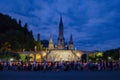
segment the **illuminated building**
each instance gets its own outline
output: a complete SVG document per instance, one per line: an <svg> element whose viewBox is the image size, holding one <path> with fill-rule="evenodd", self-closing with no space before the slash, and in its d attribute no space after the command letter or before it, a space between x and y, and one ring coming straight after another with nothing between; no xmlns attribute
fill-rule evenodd
<svg viewBox="0 0 120 80"><path fill-rule="evenodd" d="M72 34L70 35L70 39L67 45L65 45L64 30L63 24L62 17L60 17L59 29L59 33L57 41L57 44L56 45L58 46L54 47L54 45L55 45L52 39L52 35L50 35L49 44L48 43L48 48L45 48L47 49L43 51L42 49L41 51L41 48L40 35L38 35L37 45L35 47L35 51L31 52L30 51L28 52L21 52L24 53L22 54L27 53L26 55L29 55L31 57L30 61L35 61L40 62L45 60L48 61L53 61L51 62L60 61L76 61L81 60L81 55L82 57L83 53L84 52L80 51L74 49L74 44Z"/></svg>

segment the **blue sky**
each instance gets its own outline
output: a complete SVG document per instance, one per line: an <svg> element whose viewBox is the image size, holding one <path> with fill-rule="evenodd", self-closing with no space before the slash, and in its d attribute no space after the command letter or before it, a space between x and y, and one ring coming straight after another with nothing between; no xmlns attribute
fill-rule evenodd
<svg viewBox="0 0 120 80"><path fill-rule="evenodd" d="M51 35L52 33L54 43L58 43L57 42L58 33L59 19L62 14L64 26L64 32L65 40L68 41L71 33L73 36L74 44L77 49L82 50L105 50L109 49L116 48L120 47L120 4L120 0L0 0L0 12L6 14L7 14L18 20L21 19L23 24L27 22L29 26L29 29L33 31L33 34L36 39L37 34L40 33L41 35L41 39L45 39L49 40L50 33Z"/></svg>

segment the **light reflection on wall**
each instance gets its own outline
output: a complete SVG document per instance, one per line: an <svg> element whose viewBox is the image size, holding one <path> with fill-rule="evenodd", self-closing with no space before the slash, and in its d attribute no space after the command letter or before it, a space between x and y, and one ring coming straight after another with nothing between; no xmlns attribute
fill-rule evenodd
<svg viewBox="0 0 120 80"><path fill-rule="evenodd" d="M29 56L31 57L30 60L30 61L34 61L34 54L31 53Z"/></svg>
<svg viewBox="0 0 120 80"><path fill-rule="evenodd" d="M39 53L37 54L36 55L36 60L37 62L41 62L41 54Z"/></svg>
<svg viewBox="0 0 120 80"><path fill-rule="evenodd" d="M48 54L47 59L49 61L77 61L78 57L70 50L54 50L52 51Z"/></svg>

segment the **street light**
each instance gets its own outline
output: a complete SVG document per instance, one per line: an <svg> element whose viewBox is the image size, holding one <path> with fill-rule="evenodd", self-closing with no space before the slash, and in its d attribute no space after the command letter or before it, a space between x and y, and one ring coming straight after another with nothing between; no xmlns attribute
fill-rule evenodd
<svg viewBox="0 0 120 80"><path fill-rule="evenodd" d="M108 59L109 60L113 59L109 56Z"/></svg>
<svg viewBox="0 0 120 80"><path fill-rule="evenodd" d="M10 57L10 61L13 61L15 59L11 58Z"/></svg>

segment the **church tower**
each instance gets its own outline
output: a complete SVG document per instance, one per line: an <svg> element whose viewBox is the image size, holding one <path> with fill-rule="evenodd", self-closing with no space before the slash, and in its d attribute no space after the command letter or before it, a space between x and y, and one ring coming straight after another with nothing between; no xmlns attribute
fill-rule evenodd
<svg viewBox="0 0 120 80"><path fill-rule="evenodd" d="M37 51L38 51L42 50L42 46L40 38L40 34L38 34L36 44Z"/></svg>
<svg viewBox="0 0 120 80"><path fill-rule="evenodd" d="M54 49L54 45L52 40L52 36L50 34L50 38L48 48L48 49L52 50L50 49Z"/></svg>
<svg viewBox="0 0 120 80"><path fill-rule="evenodd" d="M63 27L62 17L60 17L59 30L58 45L58 49L64 49L64 40L65 42L64 38Z"/></svg>
<svg viewBox="0 0 120 80"><path fill-rule="evenodd" d="M69 49L72 50L74 49L73 38L72 39L72 35L71 33L69 44Z"/></svg>

